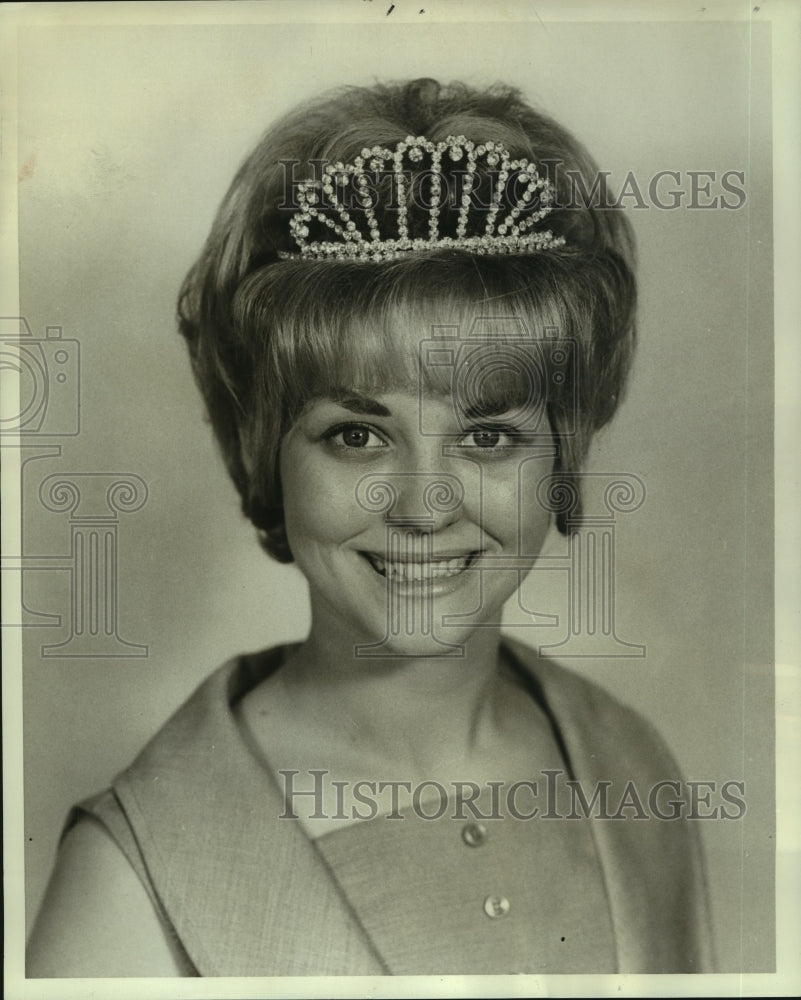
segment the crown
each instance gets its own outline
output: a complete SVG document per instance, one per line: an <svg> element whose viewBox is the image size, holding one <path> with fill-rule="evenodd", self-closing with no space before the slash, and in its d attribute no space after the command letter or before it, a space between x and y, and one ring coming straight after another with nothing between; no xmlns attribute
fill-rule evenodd
<svg viewBox="0 0 801 1000"><path fill-rule="evenodd" d="M540 176L535 163L525 159L513 159L501 142L474 143L460 134L435 143L421 136L408 136L392 149L376 146L363 149L352 163L326 163L321 178L296 183L297 209L288 226L299 252L279 251L280 259L319 259L376 261L392 260L415 251L450 248L481 255L525 254L564 246L564 237L555 237L550 230L532 230L553 208L553 187L547 177ZM418 185L427 215L427 235L411 235L408 207L414 181L427 180L427 191ZM397 220L394 233L381 232L375 210L379 179L388 198L384 208L394 208ZM450 183L458 178L462 188L457 193L458 212L451 235L442 231ZM491 190L489 200L476 211L477 190L486 177Z"/></svg>

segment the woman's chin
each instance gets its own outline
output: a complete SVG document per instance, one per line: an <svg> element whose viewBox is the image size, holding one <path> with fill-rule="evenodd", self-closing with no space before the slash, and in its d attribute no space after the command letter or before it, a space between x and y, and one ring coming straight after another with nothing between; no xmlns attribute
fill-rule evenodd
<svg viewBox="0 0 801 1000"><path fill-rule="evenodd" d="M487 622L479 626L474 624L433 627L425 630L411 628L400 633L387 629L372 633L373 637L365 639L354 643L354 658L416 658L462 658L479 637L497 637L499 626Z"/></svg>
<svg viewBox="0 0 801 1000"><path fill-rule="evenodd" d="M312 629L322 650L336 648L342 656L351 648L354 658L428 658L437 657L460 658L465 656L467 649L497 640L505 599L509 596L505 588L502 594L482 594L475 578L465 600L462 594L444 593L423 600L420 593L408 591L397 595L397 600L388 600L386 594L365 594L359 607L348 607L340 600L336 602L330 599L312 603Z"/></svg>

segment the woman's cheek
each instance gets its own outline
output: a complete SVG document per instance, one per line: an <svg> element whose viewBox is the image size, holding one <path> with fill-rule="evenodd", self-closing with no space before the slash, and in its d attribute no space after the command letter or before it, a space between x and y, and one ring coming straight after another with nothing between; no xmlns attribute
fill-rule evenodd
<svg viewBox="0 0 801 1000"><path fill-rule="evenodd" d="M360 509L356 497L356 488L360 473L341 462L333 461L326 456L312 455L292 467L287 462L287 474L284 483L284 505L287 528L290 533L302 534L306 540L331 538L340 540L350 527L356 529L358 521L366 516L366 512Z"/></svg>
<svg viewBox="0 0 801 1000"><path fill-rule="evenodd" d="M537 489L542 478L550 474L552 467L552 460L536 459L512 463L484 477L482 489L482 507L483 527L485 531L502 541L507 549L513 547L522 555L537 555L550 525L550 513L542 507L537 498Z"/></svg>
<svg viewBox="0 0 801 1000"><path fill-rule="evenodd" d="M540 485L545 477L550 476L553 470L553 460L532 460L522 469L518 487L520 495L521 553L537 557L542 547L552 522L552 514L540 501Z"/></svg>
<svg viewBox="0 0 801 1000"><path fill-rule="evenodd" d="M516 530L520 522L519 512L520 492L519 466L511 467L507 464L505 468L490 471L484 475L481 485L481 507L485 519L494 523L500 529L503 525L503 534L508 534L510 529Z"/></svg>

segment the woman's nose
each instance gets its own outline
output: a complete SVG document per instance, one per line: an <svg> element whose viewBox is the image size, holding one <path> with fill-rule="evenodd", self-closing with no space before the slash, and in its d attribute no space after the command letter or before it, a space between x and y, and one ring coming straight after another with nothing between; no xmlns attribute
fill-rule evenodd
<svg viewBox="0 0 801 1000"><path fill-rule="evenodd" d="M403 470L369 474L363 477L356 486L356 501L367 511L384 514L384 520L389 524L415 526L421 529L440 530L458 518L465 499L465 489L460 477L450 472L424 472Z"/></svg>

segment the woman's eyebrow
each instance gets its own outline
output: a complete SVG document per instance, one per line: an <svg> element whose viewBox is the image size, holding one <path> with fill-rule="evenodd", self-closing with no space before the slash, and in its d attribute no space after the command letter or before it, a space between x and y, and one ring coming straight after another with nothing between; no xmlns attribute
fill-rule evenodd
<svg viewBox="0 0 801 1000"><path fill-rule="evenodd" d="M329 397L338 405L357 414L387 417L391 416L391 411L385 406L373 398L354 393L352 390L342 390L342 393L335 391Z"/></svg>

